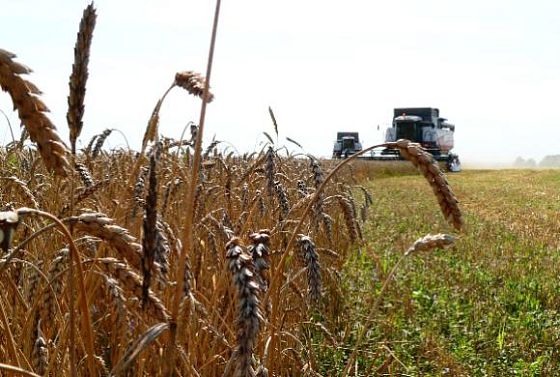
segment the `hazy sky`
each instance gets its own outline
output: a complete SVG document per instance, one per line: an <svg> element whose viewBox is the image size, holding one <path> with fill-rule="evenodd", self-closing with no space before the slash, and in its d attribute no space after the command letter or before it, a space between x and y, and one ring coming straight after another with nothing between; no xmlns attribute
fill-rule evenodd
<svg viewBox="0 0 560 377"><path fill-rule="evenodd" d="M223 0L211 85L216 100L208 106L206 136L228 141L240 151L253 150L263 140L262 131L273 132L267 108L273 107L279 125L281 145L287 136L303 144L307 152L320 156L330 156L336 131L359 131L365 147L381 140L384 128L391 122L393 107L436 106L456 127L456 150L464 162L511 162L518 156L541 158L547 154L560 154L559 90L560 86L560 1L477 0L306 1ZM152 1L96 0L98 18L92 45L82 144L107 127L123 130L133 148L138 148L155 102L172 82L175 72L186 69L205 73L214 1ZM66 100L76 34L86 1L54 0L0 0L0 47L18 55L18 60L35 70L29 78L43 90L45 103L52 109L51 118L67 141ZM188 121L198 122L200 101L179 89L170 95L162 108L160 130L164 135L178 138ZM7 93L1 93L0 105L17 127L18 122ZM0 141L11 141L6 123L0 115ZM123 137L114 133L107 142L114 147L124 145Z"/></svg>

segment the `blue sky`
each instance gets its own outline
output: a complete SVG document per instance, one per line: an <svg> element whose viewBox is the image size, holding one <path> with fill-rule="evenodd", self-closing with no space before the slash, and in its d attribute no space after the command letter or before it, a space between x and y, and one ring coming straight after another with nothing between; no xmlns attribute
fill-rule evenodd
<svg viewBox="0 0 560 377"><path fill-rule="evenodd" d="M206 140L215 136L232 144L240 151L254 150L264 139L262 131L273 132L267 109L273 107L279 124L281 143L286 135L304 145L306 151L322 157L330 155L336 130L359 131L366 146L381 140L383 128L390 123L393 107L434 106L456 126L456 150L465 162L511 162L518 156L540 158L547 154L560 154L557 106L560 83L560 2L544 0L534 2L490 0L483 1L425 0L362 1L224 0L211 85L216 97L207 112ZM117 128L125 133L132 147L138 147L153 106L179 70L205 71L214 1L120 1L97 0L98 20L92 46L82 144L106 128ZM35 70L29 79L39 85L61 135L67 141L66 100L76 32L86 1L1 0L0 47L18 54L18 60ZM169 96L162 109L160 130L164 135L178 138L188 121L198 121L200 101L178 90ZM9 114L13 124L18 124L7 93L0 94L0 108ZM0 116L0 141L10 139L4 120ZM124 144L123 137L116 133L108 141L113 148Z"/></svg>

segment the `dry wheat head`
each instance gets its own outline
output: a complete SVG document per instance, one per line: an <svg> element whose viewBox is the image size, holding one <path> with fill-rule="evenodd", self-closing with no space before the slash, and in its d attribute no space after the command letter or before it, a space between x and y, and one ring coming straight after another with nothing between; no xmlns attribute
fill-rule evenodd
<svg viewBox="0 0 560 377"><path fill-rule="evenodd" d="M17 109L19 117L22 123L26 127L32 141L36 142L40 153L47 168L59 175L66 176L69 169L69 164L66 158L67 152L67 148L61 140L54 125L45 114L49 111L45 104L38 97L41 93L39 89L32 83L22 78L21 75L30 73L32 71L27 67L14 61L15 55L5 50L0 49L0 87L10 95L15 109Z"/></svg>

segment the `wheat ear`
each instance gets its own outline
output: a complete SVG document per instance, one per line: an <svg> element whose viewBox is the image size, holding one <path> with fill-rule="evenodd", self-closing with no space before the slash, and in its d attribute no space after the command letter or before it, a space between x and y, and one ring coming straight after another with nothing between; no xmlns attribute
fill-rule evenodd
<svg viewBox="0 0 560 377"><path fill-rule="evenodd" d="M83 163L79 162L75 162L75 169L79 174L80 178L87 189L88 188L93 187L95 183L93 178L90 172L87 167Z"/></svg>
<svg viewBox="0 0 560 377"><path fill-rule="evenodd" d="M88 68L90 48L97 15L92 3L85 8L81 21L74 50L74 62L69 82L69 88L67 120L70 132L70 142L73 155L76 151L75 146L83 126L82 118L84 113L84 101L88 76Z"/></svg>
<svg viewBox="0 0 560 377"><path fill-rule="evenodd" d="M15 176L10 176L12 177L0 177L0 179L3 179L11 181L15 183L22 191L32 204L34 208L38 208L40 207L33 193L29 188L27 184Z"/></svg>
<svg viewBox="0 0 560 377"><path fill-rule="evenodd" d="M344 196L340 195L336 195L336 198L341 208L347 228L350 240L353 244L361 238L361 232L359 228L359 225L356 220L356 215L350 199Z"/></svg>
<svg viewBox="0 0 560 377"><path fill-rule="evenodd" d="M416 167L420 170L430 185L437 199L442 212L446 220L457 230L461 230L463 223L462 214L458 206L458 202L438 164L430 153L426 152L418 143L413 143L408 140L401 139L396 142L388 143L388 148L398 149L402 157L410 161Z"/></svg>
<svg viewBox="0 0 560 377"><path fill-rule="evenodd" d="M142 243L143 247L142 260L142 272L143 276L142 295L142 302L145 306L151 282L153 265L158 242L157 223L157 201L158 197L157 188L157 153L153 153L150 158L149 184L148 193L146 199L145 214L143 222L143 236Z"/></svg>
<svg viewBox="0 0 560 377"><path fill-rule="evenodd" d="M94 194L99 190L110 182L109 178L95 183L93 185L85 188L78 192L74 198L73 204L76 205ZM70 207L70 203L67 203L62 209L60 213L59 217L61 217L69 211Z"/></svg>
<svg viewBox="0 0 560 377"><path fill-rule="evenodd" d="M68 222L74 225L76 231L86 233L100 238L115 248L121 256L125 258L135 269L140 269L142 264L142 246L136 242L135 238L129 234L128 230L119 226L115 225L113 220L100 213L85 213L78 216L68 218Z"/></svg>
<svg viewBox="0 0 560 377"><path fill-rule="evenodd" d="M192 71L184 71L182 72L178 72L175 76L175 80L174 85L178 86L186 90L188 93L198 97L203 98L204 90L206 84L206 80L202 75ZM207 101L208 103L212 101L214 97L212 93L208 92L207 97Z"/></svg>
<svg viewBox="0 0 560 377"><path fill-rule="evenodd" d="M92 153L92 158L95 159L99 154L104 143L111 133L112 133L113 129L105 129L102 133L95 138L95 142Z"/></svg>
<svg viewBox="0 0 560 377"><path fill-rule="evenodd" d="M58 134L54 125L45 114L49 111L46 105L37 96L42 93L34 84L22 78L20 75L27 74L31 72L29 68L12 60L17 56L5 50L0 49L0 87L10 95L15 109L17 109L20 120L29 133L31 140L37 143L38 149L47 168L52 171L61 176L66 176L69 169L69 164L66 159L67 149Z"/></svg>
<svg viewBox="0 0 560 377"><path fill-rule="evenodd" d="M144 152L147 146L148 142L153 141L157 139L159 120L159 114L163 100L169 92L171 88L169 88L162 97L156 104L148 122L142 142L141 153L145 153Z"/></svg>
<svg viewBox="0 0 560 377"><path fill-rule="evenodd" d="M249 235L249 237L253 243L248 247L248 251L252 256L256 274L256 279L262 292L266 292L268 289L269 280L270 278L268 270L270 269L270 230L264 229Z"/></svg>
<svg viewBox="0 0 560 377"><path fill-rule="evenodd" d="M141 277L126 264L114 258L100 258L98 260L103 268L113 276L116 280L120 281L123 287L138 298L141 298L143 293L142 281ZM168 312L161 300L154 294L152 290L149 290L143 307L150 316L162 322L166 322L169 318Z"/></svg>
<svg viewBox="0 0 560 377"><path fill-rule="evenodd" d="M276 170L274 158L275 157L275 153L272 147L269 147L266 153L266 163L265 167L267 182L267 188L268 196L271 198L275 190L275 180Z"/></svg>
<svg viewBox="0 0 560 377"><path fill-rule="evenodd" d="M433 235L429 234L415 241L413 245L406 251L405 255L422 251L430 251L437 248L442 249L447 248L451 246L455 243L455 237L447 234L439 234Z"/></svg>
<svg viewBox="0 0 560 377"><path fill-rule="evenodd" d="M69 250L65 248L59 251L52 262L48 272L49 282L52 288L52 290L47 287L45 294L41 296L38 310L42 321L47 328L51 327L56 315L57 301L61 294L63 289L63 282L61 276L62 273L67 266Z"/></svg>
<svg viewBox="0 0 560 377"><path fill-rule="evenodd" d="M319 261L319 256L316 250L316 246L310 237L300 234L297 243L300 249L300 256L307 270L308 290L308 297L311 303L315 305L319 304L322 293L321 267Z"/></svg>
<svg viewBox="0 0 560 377"><path fill-rule="evenodd" d="M40 375L45 375L48 365L49 353L45 339L40 329L40 320L37 326L37 336L35 341L32 353L33 368L36 373Z"/></svg>
<svg viewBox="0 0 560 377"><path fill-rule="evenodd" d="M319 222L322 218L324 224L327 226L325 221L329 220L324 220L324 197L323 193L320 193L315 202L312 209L313 213L312 222L314 227L317 232L319 228ZM313 184L316 190L319 188L323 181L323 173L321 168L317 160L311 157L310 165L312 172ZM326 232L330 242L332 239L332 228L331 230Z"/></svg>
<svg viewBox="0 0 560 377"><path fill-rule="evenodd" d="M238 238L232 238L226 245L226 256L229 269L232 275L232 280L237 292L237 316L235 322L237 330L237 344L224 374L228 375L228 369L232 367L235 369L232 375L238 377L253 376L255 373L252 366L253 350L256 342L262 319L261 313L259 307L259 301L258 297L259 287L254 278L252 262L252 258L242 247Z"/></svg>

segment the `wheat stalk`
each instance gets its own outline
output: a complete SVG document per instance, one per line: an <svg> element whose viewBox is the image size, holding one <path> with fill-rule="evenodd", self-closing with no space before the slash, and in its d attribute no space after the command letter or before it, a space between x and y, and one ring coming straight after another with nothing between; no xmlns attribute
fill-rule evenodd
<svg viewBox="0 0 560 377"><path fill-rule="evenodd" d="M375 301L371 307L367 318L373 318L373 315L379 307L384 296L385 292L402 262L411 254L422 251L430 251L436 248L447 248L453 245L456 239L455 237L445 234L439 234L433 235L429 234L415 241L413 245L409 248L395 264L387 276ZM364 337L368 329L366 325L360 329L360 330L357 336L353 351L348 359L343 376L347 376L356 357L357 351L361 345Z"/></svg>
<svg viewBox="0 0 560 377"><path fill-rule="evenodd" d="M25 208L20 208L17 212L18 216L34 215L49 219L55 223L58 228L63 234L70 251L72 261L70 265L68 277L70 295L69 306L70 343L76 342L75 331L75 318L74 307L75 293L74 295L75 285L74 279L75 277L78 283L79 300L79 304L81 308L82 331L84 332L85 347L87 352L87 366L90 374L94 375L95 365L95 355L93 339L93 333L85 285L85 276L83 270L82 261L72 236L67 227L55 216L49 213L35 209ZM70 349L70 369L72 377L77 375L75 349ZM77 274L74 276L74 268L77 267Z"/></svg>

